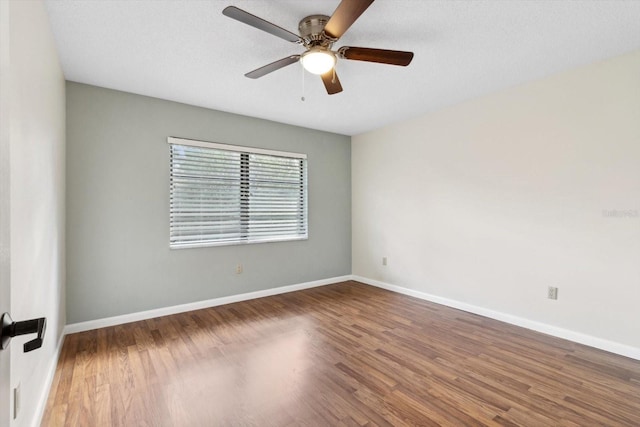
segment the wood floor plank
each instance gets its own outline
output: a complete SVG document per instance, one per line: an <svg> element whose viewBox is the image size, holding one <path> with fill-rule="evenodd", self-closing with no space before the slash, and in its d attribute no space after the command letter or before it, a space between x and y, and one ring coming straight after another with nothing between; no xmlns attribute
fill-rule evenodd
<svg viewBox="0 0 640 427"><path fill-rule="evenodd" d="M640 362L493 320L355 282L343 283L69 335L66 337L51 388L42 426L329 426L567 426L640 426Z"/></svg>

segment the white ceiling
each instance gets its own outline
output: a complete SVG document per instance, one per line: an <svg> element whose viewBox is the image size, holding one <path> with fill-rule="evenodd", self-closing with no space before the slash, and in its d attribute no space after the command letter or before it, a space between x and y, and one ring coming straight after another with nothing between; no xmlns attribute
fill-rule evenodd
<svg viewBox="0 0 640 427"><path fill-rule="evenodd" d="M349 135L354 135L465 100L554 73L640 48L640 1L520 1L376 0L335 46L359 46L413 51L416 55L410 66L404 67L340 60L336 68L345 92L328 96L318 76L305 74L303 103L302 68L295 64L256 80L243 77L246 72L289 55L302 52L302 48L222 15L222 8L233 5L296 33L298 21L309 14L331 14L340 0L303 0L269 1L247 0L172 1L144 0L46 0L65 76L70 80L230 112Z"/></svg>

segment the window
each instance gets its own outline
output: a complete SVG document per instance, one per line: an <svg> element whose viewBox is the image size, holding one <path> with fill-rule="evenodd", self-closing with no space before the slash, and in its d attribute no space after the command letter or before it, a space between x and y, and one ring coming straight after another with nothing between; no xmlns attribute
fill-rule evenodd
<svg viewBox="0 0 640 427"><path fill-rule="evenodd" d="M307 164L306 155L182 139L169 137L170 148L170 248L180 248L307 239L308 235L307 216Z"/></svg>

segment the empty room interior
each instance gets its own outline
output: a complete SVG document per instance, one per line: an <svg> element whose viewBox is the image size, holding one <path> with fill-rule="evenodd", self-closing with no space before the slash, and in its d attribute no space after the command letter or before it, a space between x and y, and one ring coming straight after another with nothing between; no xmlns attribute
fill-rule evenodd
<svg viewBox="0 0 640 427"><path fill-rule="evenodd" d="M0 0L0 339L0 427L83 426L640 426L640 0L427 1L405 0Z"/></svg>

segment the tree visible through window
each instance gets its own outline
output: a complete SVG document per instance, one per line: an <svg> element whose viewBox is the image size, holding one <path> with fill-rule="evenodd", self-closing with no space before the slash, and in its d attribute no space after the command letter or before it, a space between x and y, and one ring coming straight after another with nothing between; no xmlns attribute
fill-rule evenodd
<svg viewBox="0 0 640 427"><path fill-rule="evenodd" d="M265 150L173 138L169 138L171 152L170 165L170 247L175 248L307 239L308 235L307 218L307 164L306 155Z"/></svg>

